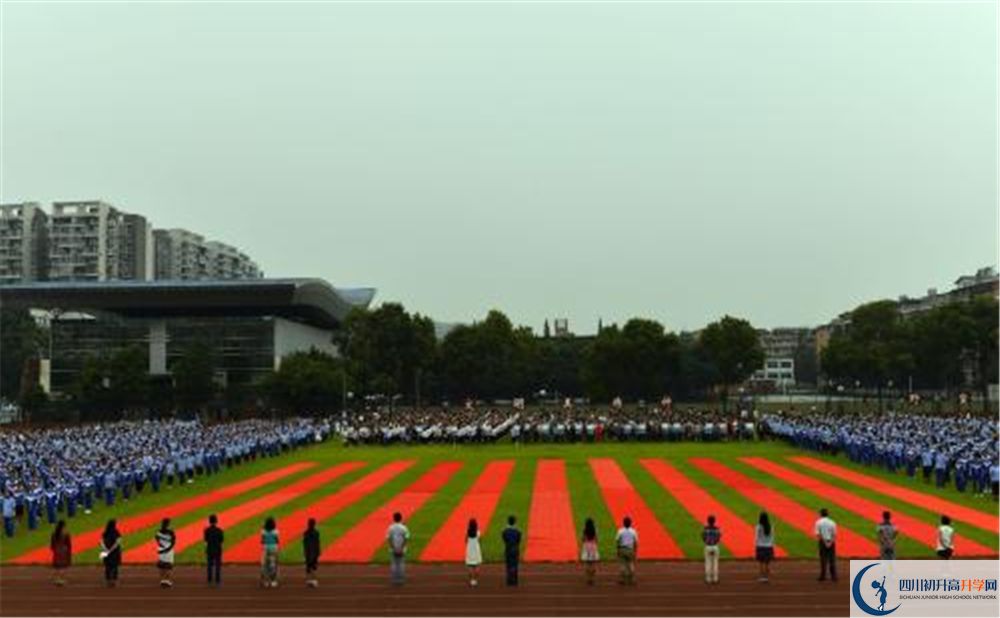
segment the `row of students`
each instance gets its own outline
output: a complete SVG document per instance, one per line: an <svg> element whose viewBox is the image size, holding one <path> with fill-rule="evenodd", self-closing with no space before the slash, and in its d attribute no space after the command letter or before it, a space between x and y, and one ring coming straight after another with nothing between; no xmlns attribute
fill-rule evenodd
<svg viewBox="0 0 1000 618"><path fill-rule="evenodd" d="M824 507L814 525L820 566L818 581L837 581L836 560L837 525ZM634 586L639 545L639 535L630 517L624 517L614 539L620 568L619 583ZM395 512L385 537L390 559L390 581L394 586L405 583L405 564L410 535L401 513ZM280 548L280 537L275 519L268 516L261 531L261 587L277 588ZM774 558L775 530L768 513L764 510L759 515L754 531L755 558L759 566L758 580L765 584L770 579L770 565ZM121 534L113 518L108 521L100 540L100 552L107 586L116 587L122 555ZM176 538L169 518L164 518L154 534L161 587L172 588ZM205 547L208 585L220 586L224 533L213 513L203 533ZM709 515L701 534L704 545L705 583L719 584L720 545L724 534L714 515ZM505 579L507 586L517 586L519 581L520 546L523 537L512 514L500 534L504 545ZM60 520L55 527L50 544L56 585L66 585L65 573L71 564L72 542L64 521ZM588 517L583 524L580 561L583 565L587 585L595 585L600 557L597 529L593 519ZM315 519L310 518L302 537L307 587L318 587L318 566L322 543ZM477 519L471 518L466 527L464 563L468 569L468 584L474 587L478 585L482 562L481 534ZM882 560L894 560L898 533L889 511L885 511L874 531ZM954 553L954 529L948 516L942 515L936 538L936 552L941 559L950 559Z"/></svg>

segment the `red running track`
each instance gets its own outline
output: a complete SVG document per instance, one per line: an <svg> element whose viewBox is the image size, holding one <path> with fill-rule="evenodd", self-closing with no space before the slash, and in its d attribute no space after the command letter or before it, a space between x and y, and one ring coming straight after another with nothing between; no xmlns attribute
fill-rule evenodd
<svg viewBox="0 0 1000 618"><path fill-rule="evenodd" d="M691 458L689 461L698 468L724 483L751 501L810 537L815 538L814 524L818 514L769 487L712 459L704 458ZM839 557L870 557L878 555L878 548L873 541L842 527L838 532L837 547Z"/></svg>
<svg viewBox="0 0 1000 618"><path fill-rule="evenodd" d="M655 515L635 489L617 463L611 458L589 458L589 464L608 508L617 525L627 516L633 520L633 525L640 536L639 553L643 559L673 559L684 558L683 552L658 520Z"/></svg>
<svg viewBox="0 0 1000 618"><path fill-rule="evenodd" d="M462 462L448 461L437 464L400 493L370 514L322 551L320 559L325 562L346 562L351 563L368 562L385 542L386 530L391 523L392 514L397 511L403 514L404 522L446 484L462 466Z"/></svg>
<svg viewBox="0 0 1000 618"><path fill-rule="evenodd" d="M815 478L802 474L766 459L758 457L742 457L740 460L768 474L821 497L849 511L871 520L874 526L882 520L882 512L891 509L886 506L860 497L846 490L823 482ZM934 550L937 546L937 531L935 526L896 511L891 517L899 532ZM956 533L955 538L956 553L967 556L997 556L997 550L964 538Z"/></svg>
<svg viewBox="0 0 1000 618"><path fill-rule="evenodd" d="M857 472L844 467L807 456L793 456L788 459L806 467L872 490L913 505L942 514L947 514L953 519L962 521L995 534L1000 526L1000 519L997 515L984 512L955 503L926 493L905 488L873 476Z"/></svg>
<svg viewBox="0 0 1000 618"><path fill-rule="evenodd" d="M359 462L344 462L306 477L290 485L284 486L257 498L217 513L219 524L224 529L255 516L266 512L278 506L308 493L366 464ZM178 554L193 544L202 540L205 521L197 521L176 530L175 554ZM125 552L123 556L123 563L154 563L157 557L156 546L151 534L148 542ZM173 516L173 512L167 509L164 516Z"/></svg>
<svg viewBox="0 0 1000 618"><path fill-rule="evenodd" d="M117 525L119 530L124 536L159 524L164 517L177 517L192 511L230 499L317 465L315 462L297 462L209 492L189 498L167 506L144 512L134 516L118 520ZM84 533L73 535L73 555L98 548L103 533L103 526ZM26 564L47 563L51 561L51 550L46 546L28 552L12 560L12 564Z"/></svg>
<svg viewBox="0 0 1000 618"><path fill-rule="evenodd" d="M442 526L438 530L425 548L420 557L421 561L459 562L464 560L465 544L464 532L470 517L477 520L481 534L485 534L501 495L508 482L514 467L514 460L490 461Z"/></svg>
<svg viewBox="0 0 1000 618"><path fill-rule="evenodd" d="M320 498L314 503L287 516L283 517L280 523L283 531L281 541L286 545L301 537L309 518L315 518L318 523L322 523L369 494L414 465L415 460L402 460L388 463L346 486L334 493ZM260 558L260 541L256 535L251 535L226 551L225 556L227 562L257 563Z"/></svg>
<svg viewBox="0 0 1000 618"><path fill-rule="evenodd" d="M643 459L639 461L660 484L665 489L697 520L704 523L710 513L716 517L716 523L722 531L721 542L735 558L749 558L755 556L755 528L742 519L667 462L659 459ZM786 551L779 546L775 546L775 555L779 557L787 556Z"/></svg>
<svg viewBox="0 0 1000 618"><path fill-rule="evenodd" d="M565 462L561 460L550 460L540 459L537 463L531 504L529 512L525 557L525 562L555 562L574 561L578 558L574 523L565 470Z"/></svg>

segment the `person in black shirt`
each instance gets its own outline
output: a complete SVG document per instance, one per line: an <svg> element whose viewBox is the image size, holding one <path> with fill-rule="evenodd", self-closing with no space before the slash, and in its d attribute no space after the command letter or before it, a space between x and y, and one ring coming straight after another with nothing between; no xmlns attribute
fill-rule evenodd
<svg viewBox="0 0 1000 618"><path fill-rule="evenodd" d="M203 536L206 547L206 554L208 581L208 584L218 586L221 582L221 575L222 553L224 538L224 533L222 529L217 526L218 520L216 515L212 514L209 518L209 525L204 531Z"/></svg>
<svg viewBox="0 0 1000 618"><path fill-rule="evenodd" d="M307 528L303 535L303 543L306 571L306 585L313 588L318 587L318 580L316 575L321 547L320 534L316 527L316 521L313 517L308 520Z"/></svg>
<svg viewBox="0 0 1000 618"><path fill-rule="evenodd" d="M504 553L506 569L506 585L511 586L517 586L519 573L519 558L521 538L521 532L516 526L516 517L512 515L507 518L508 526L502 531L502 537L505 549Z"/></svg>
<svg viewBox="0 0 1000 618"><path fill-rule="evenodd" d="M109 587L116 587L118 584L118 573L122 556L121 541L121 534L117 528L115 519L110 519L107 524L101 538L101 556L104 565L106 582Z"/></svg>

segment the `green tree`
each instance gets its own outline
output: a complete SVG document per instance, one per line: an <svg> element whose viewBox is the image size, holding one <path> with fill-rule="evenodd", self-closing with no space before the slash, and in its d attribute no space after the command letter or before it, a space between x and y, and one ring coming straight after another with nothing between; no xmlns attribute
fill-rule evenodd
<svg viewBox="0 0 1000 618"><path fill-rule="evenodd" d="M764 363L764 353L759 342L757 332L748 321L727 315L720 320L709 324L701 333L700 344L706 358L713 366L720 387L724 410L727 406L730 386L743 382Z"/></svg>
<svg viewBox="0 0 1000 618"><path fill-rule="evenodd" d="M22 391L22 376L24 375L26 363L41 356L41 352L46 344L46 332L39 327L26 309L17 309L5 308L0 311L0 396L15 402Z"/></svg>
<svg viewBox="0 0 1000 618"><path fill-rule="evenodd" d="M286 412L293 412L297 414L321 414L341 407L344 392L342 386L346 380L345 367L342 361L327 354L314 349L307 352L297 352L284 357L278 370L263 378L259 386L260 391L270 404Z"/></svg>
<svg viewBox="0 0 1000 618"><path fill-rule="evenodd" d="M988 394L989 385L998 383L1000 379L1000 356L998 352L998 304L997 300L988 296L979 296L966 304L965 308L972 325L970 332L969 350L975 370L975 381L982 399L982 408L985 413L989 409Z"/></svg>
<svg viewBox="0 0 1000 618"><path fill-rule="evenodd" d="M585 354L582 373L588 393L595 399L606 401L618 395L631 399L644 398L656 398L680 386L681 344L676 334L666 333L662 324L653 320L632 318L620 330L617 325L602 328Z"/></svg>
<svg viewBox="0 0 1000 618"><path fill-rule="evenodd" d="M184 351L183 355L172 363L171 369L174 385L173 392L177 404L189 409L200 411L211 402L217 391L211 352L208 346L202 343L196 343Z"/></svg>

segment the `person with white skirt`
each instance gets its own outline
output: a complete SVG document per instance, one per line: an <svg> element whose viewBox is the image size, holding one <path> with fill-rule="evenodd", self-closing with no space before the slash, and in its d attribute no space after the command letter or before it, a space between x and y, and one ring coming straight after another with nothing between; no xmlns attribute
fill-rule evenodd
<svg viewBox="0 0 1000 618"><path fill-rule="evenodd" d="M466 536L466 544L465 563L469 570L469 585L474 587L478 585L478 580L479 568L482 563L482 555L480 541L480 534L476 518L469 519Z"/></svg>

